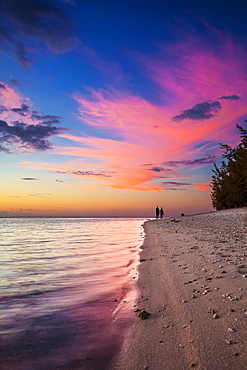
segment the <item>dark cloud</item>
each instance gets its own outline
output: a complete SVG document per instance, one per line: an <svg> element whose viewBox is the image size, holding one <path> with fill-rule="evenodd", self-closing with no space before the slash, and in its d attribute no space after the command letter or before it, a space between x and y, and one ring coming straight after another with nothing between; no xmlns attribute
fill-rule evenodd
<svg viewBox="0 0 247 370"><path fill-rule="evenodd" d="M7 154L12 154L12 152L3 146L0 145L0 154L1 152Z"/></svg>
<svg viewBox="0 0 247 370"><path fill-rule="evenodd" d="M190 109L184 110L181 114L177 115L172 118L173 121L178 121L178 122L183 120L188 119L195 121L203 120L212 118L213 117L220 111L221 107L221 106L220 102L216 101L204 101L206 102L199 103Z"/></svg>
<svg viewBox="0 0 247 370"><path fill-rule="evenodd" d="M169 181L167 182L163 182L162 185L166 186L170 186L170 185L178 187L183 186L190 186L193 184L184 182L177 182Z"/></svg>
<svg viewBox="0 0 247 370"><path fill-rule="evenodd" d="M231 95L225 96L225 95L217 99L235 100L237 100L241 98L237 95Z"/></svg>
<svg viewBox="0 0 247 370"><path fill-rule="evenodd" d="M139 166L144 167L152 167L147 169L153 171L155 172L170 171L170 169L166 168L161 167L163 166L158 166L152 163L148 163L150 164L143 164Z"/></svg>
<svg viewBox="0 0 247 370"><path fill-rule="evenodd" d="M7 148L0 144L0 152L3 152L7 154L11 154L11 151Z"/></svg>
<svg viewBox="0 0 247 370"><path fill-rule="evenodd" d="M39 180L39 179L31 177L24 177L26 178L21 178L22 180L29 181L34 181Z"/></svg>
<svg viewBox="0 0 247 370"><path fill-rule="evenodd" d="M3 106L0 106L0 114L1 114L6 111L8 110Z"/></svg>
<svg viewBox="0 0 247 370"><path fill-rule="evenodd" d="M174 191L179 191L177 190L181 191L182 190L183 191L188 189L184 188L177 188L169 187L165 187L165 190Z"/></svg>
<svg viewBox="0 0 247 370"><path fill-rule="evenodd" d="M59 128L42 124L33 125L29 125L21 122L15 121L12 125L8 125L7 121L0 120L0 145L2 145L2 151L10 152L8 147L17 147L21 149L31 149L43 151L51 148L51 143L47 139L52 136L57 135L65 131L63 128Z"/></svg>
<svg viewBox="0 0 247 370"><path fill-rule="evenodd" d="M25 116L30 115L33 121L41 121L43 124L48 125L60 123L61 117L54 115L48 115L42 114L34 110L35 111L30 111L30 107L25 103L23 103L22 102L21 107L13 108L11 108L10 111L14 112L20 115L21 116ZM4 110L7 110L3 106ZM1 110L1 106L0 108Z"/></svg>
<svg viewBox="0 0 247 370"><path fill-rule="evenodd" d="M190 166L205 165L214 163L217 157L217 156L212 154L205 157L198 158L193 160L172 161L166 161L162 163L164 164L171 167L188 166Z"/></svg>
<svg viewBox="0 0 247 370"><path fill-rule="evenodd" d="M165 170L163 169L165 168L161 167L154 166L148 170L156 172L161 172Z"/></svg>
<svg viewBox="0 0 247 370"><path fill-rule="evenodd" d="M10 82L11 85L15 87L20 87L20 85L18 81L19 80L13 79L11 79Z"/></svg>
<svg viewBox="0 0 247 370"><path fill-rule="evenodd" d="M26 115L30 113L30 109L28 105L24 103L23 103L20 108L15 108L9 109L12 111L22 116L28 116Z"/></svg>
<svg viewBox="0 0 247 370"><path fill-rule="evenodd" d="M22 150L28 149L37 150L45 150L51 148L51 144L48 139L52 136L57 135L66 131L66 129L56 127L56 123L60 123L61 117L54 115L47 115L35 111L31 111L30 106L27 104L28 100L20 97L20 103L16 106L9 107L8 105L4 106L0 106L0 151L7 153L11 153L11 148ZM2 85L5 90L9 89L8 85L0 81L0 85ZM4 120L1 120L1 114L7 112L4 116ZM5 92L2 91L1 95L5 96ZM33 125L29 123L33 121ZM9 102L5 103L9 105Z"/></svg>
<svg viewBox="0 0 247 370"><path fill-rule="evenodd" d="M13 52L21 65L26 66L31 63L29 56L30 50L37 53L36 48L44 44L46 48L57 54L65 52L72 49L78 41L73 33L71 20L68 16L66 11L61 8L63 1L45 0L1 0L0 5L0 46L3 52ZM65 2L71 3L69 0Z"/></svg>
<svg viewBox="0 0 247 370"><path fill-rule="evenodd" d="M85 171L79 171L81 170L75 171L71 171L67 170L69 171L55 171L56 173L65 174L80 176L85 177L99 177L97 176L106 177L111 177L111 175L107 174L104 172Z"/></svg>
<svg viewBox="0 0 247 370"><path fill-rule="evenodd" d="M36 111L33 111L31 117L33 120L37 120L41 121L45 124L48 125L52 124L56 124L60 122L61 117L54 115L46 115L40 114Z"/></svg>
<svg viewBox="0 0 247 370"><path fill-rule="evenodd" d="M170 190L174 191L181 190L188 190L185 188L181 188L184 186L190 186L193 184L189 183L183 182L185 183L177 182L169 181L167 182L163 182L162 185L163 186L165 190Z"/></svg>

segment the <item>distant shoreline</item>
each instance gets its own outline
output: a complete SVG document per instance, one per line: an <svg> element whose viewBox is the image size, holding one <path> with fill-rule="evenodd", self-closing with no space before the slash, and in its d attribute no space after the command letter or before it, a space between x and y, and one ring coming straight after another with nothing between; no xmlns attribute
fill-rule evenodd
<svg viewBox="0 0 247 370"><path fill-rule="evenodd" d="M91 218L134 218L150 220L154 220L155 218L155 216L154 215L150 216L150 215L145 217L141 216L64 216L34 216L36 215L30 216L24 216L20 215L16 216L11 216L7 215L9 216L0 216L0 220L2 218L84 218ZM212 211L207 211L194 214L188 214L190 215L185 214L185 218L187 216L191 216L196 215L205 214L213 212L218 212L214 210L210 210ZM182 216L178 216L164 215L163 219L174 218L179 218Z"/></svg>
<svg viewBox="0 0 247 370"><path fill-rule="evenodd" d="M147 219L151 219L151 217L147 217L129 216L89 216L91 217L87 216L0 216L0 218L130 218Z"/></svg>

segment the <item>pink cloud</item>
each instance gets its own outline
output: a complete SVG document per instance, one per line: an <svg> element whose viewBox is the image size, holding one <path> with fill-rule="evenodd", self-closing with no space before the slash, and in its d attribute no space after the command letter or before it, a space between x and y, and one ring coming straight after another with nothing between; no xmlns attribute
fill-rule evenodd
<svg viewBox="0 0 247 370"><path fill-rule="evenodd" d="M85 124L98 127L109 137L118 137L119 139L109 139L89 137L78 137L71 135L63 135L64 138L77 142L78 148L56 148L59 153L86 158L96 165L100 165L110 170L117 169L117 175L110 179L108 185L115 188L162 189L158 180L170 173L157 173L141 166L146 163L151 163L155 166L162 167L164 161L192 161L198 157L202 157L212 153L219 153L218 142L225 142L235 145L239 138L234 132L235 124L239 122L246 113L246 57L243 51L239 46L235 47L227 38L218 49L212 49L205 44L201 45L198 41L179 44L162 50L161 58L141 56L135 57L151 81L152 88L159 86L160 95L163 99L163 104L156 105L130 92L115 90L90 90L88 95L76 94L72 97L78 102L78 117ZM204 119L195 118L191 120L189 115L197 109L204 109L208 107L208 112ZM186 111L183 120L175 122L172 117L177 116ZM239 99L220 99L221 96L239 96ZM207 186L198 184L197 188L204 191ZM211 107L218 106L210 112ZM179 176L177 171L173 176Z"/></svg>
<svg viewBox="0 0 247 370"><path fill-rule="evenodd" d="M13 108L19 108L24 104L32 105L30 99L20 93L16 91L7 84L2 81L0 83L1 87L0 88L0 106L5 108L2 110L0 115L2 120L14 121L20 117L16 112L12 111ZM31 117L26 117L30 122L31 122Z"/></svg>
<svg viewBox="0 0 247 370"><path fill-rule="evenodd" d="M206 184L198 184L195 186L195 190L196 189L203 191L206 191L210 189L211 189L210 185Z"/></svg>

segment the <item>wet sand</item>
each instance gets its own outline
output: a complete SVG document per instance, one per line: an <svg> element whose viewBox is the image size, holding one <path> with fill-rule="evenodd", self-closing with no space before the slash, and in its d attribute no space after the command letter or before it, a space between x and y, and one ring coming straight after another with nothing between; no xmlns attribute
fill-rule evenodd
<svg viewBox="0 0 247 370"><path fill-rule="evenodd" d="M161 370L184 369L193 368L206 370L237 369L245 369L247 365L247 245L247 208L220 211L172 219L154 220L146 222L144 227L146 235L141 256L138 285L139 291L139 298L134 309L136 317L125 341L116 369L121 370ZM151 314L144 321L137 315L144 310Z"/></svg>

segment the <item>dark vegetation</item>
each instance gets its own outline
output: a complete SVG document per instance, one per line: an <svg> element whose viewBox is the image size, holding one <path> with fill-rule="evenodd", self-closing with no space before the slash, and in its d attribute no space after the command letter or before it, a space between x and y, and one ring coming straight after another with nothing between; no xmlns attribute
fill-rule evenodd
<svg viewBox="0 0 247 370"><path fill-rule="evenodd" d="M219 168L214 162L214 166L211 184L212 190L211 194L212 204L217 210L243 207L247 205L247 130L237 124L241 140L239 144L234 148L226 144L220 144L221 149L223 149L223 160Z"/></svg>

